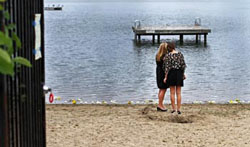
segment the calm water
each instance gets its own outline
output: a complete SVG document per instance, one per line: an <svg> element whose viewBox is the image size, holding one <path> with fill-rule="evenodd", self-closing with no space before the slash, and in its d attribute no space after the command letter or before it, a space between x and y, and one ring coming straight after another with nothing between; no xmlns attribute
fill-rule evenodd
<svg viewBox="0 0 250 147"><path fill-rule="evenodd" d="M208 1L196 0L193 2L180 0L174 1L169 0L164 2L82 2L68 2L66 0L58 2L64 5L63 11L45 11L45 21L46 33L45 37L46 51L46 84L52 88L55 95L62 97L62 101L74 98L80 98L86 101L107 100L105 101L115 100L121 103L125 103L129 100L136 101L143 101L147 99L153 99L157 100L157 95L155 55L159 45L151 45L151 38L146 37L142 37L142 44L138 45L134 44L133 39L134 36L131 27L136 19L142 20L142 25L189 24L193 24L196 17L200 17L202 21L202 25L208 26L212 29L212 33L208 35L208 43L205 47L202 42L198 45L195 44L195 36L184 36L184 45L178 45L178 36L166 36L161 41L165 40L169 41L173 40L177 42L177 49L183 53L188 67L186 71L187 78L183 91L183 102L187 103L197 100L203 101L212 100L220 102L225 102L231 99L239 98L240 100L250 101L250 9L250 4L247 0L237 1ZM47 1L45 5L56 3L56 1ZM169 101L169 91L165 99Z"/></svg>

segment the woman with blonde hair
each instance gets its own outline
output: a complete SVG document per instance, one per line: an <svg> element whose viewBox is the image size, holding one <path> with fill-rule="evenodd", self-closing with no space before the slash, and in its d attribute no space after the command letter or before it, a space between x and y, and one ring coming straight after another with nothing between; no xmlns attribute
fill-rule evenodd
<svg viewBox="0 0 250 147"><path fill-rule="evenodd" d="M163 104L164 99L166 91L168 87L166 83L164 83L165 73L164 69L166 69L163 67L164 63L163 65L163 60L164 56L168 53L167 46L169 44L165 43L161 43L157 53L156 56L156 65L157 63L156 73L157 85L159 89L158 98L159 98L159 102L157 107L157 111L159 111L163 112L167 111L167 110Z"/></svg>

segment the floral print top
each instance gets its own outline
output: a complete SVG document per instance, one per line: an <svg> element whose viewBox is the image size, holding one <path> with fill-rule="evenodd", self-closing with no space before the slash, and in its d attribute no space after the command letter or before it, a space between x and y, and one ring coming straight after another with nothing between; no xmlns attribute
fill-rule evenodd
<svg viewBox="0 0 250 147"><path fill-rule="evenodd" d="M167 75L170 70L173 69L179 69L183 70L183 74L185 71L186 66L183 54L181 52L175 53L171 53L171 52L167 54L166 54L163 60L164 64L163 65L164 70L166 74Z"/></svg>

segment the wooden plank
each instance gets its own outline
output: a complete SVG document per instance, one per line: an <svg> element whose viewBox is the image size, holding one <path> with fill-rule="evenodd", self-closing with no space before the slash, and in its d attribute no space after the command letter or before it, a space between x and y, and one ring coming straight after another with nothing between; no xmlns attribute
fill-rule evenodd
<svg viewBox="0 0 250 147"><path fill-rule="evenodd" d="M173 31L168 30L160 31L155 31L155 33L146 33L146 31L144 30L140 31L136 31L136 34L141 35L159 35L157 34L162 35L182 35L180 34L187 35L192 35L201 34L210 33L207 31L201 31L203 30L199 31L188 31L190 30L183 31L179 30Z"/></svg>
<svg viewBox="0 0 250 147"><path fill-rule="evenodd" d="M145 29L146 33L150 34L154 34L155 32L155 30L146 30Z"/></svg>
<svg viewBox="0 0 250 147"><path fill-rule="evenodd" d="M169 35L173 35L190 34L199 34L210 33L211 31L212 30L205 27L199 26L167 26L165 27L145 27L135 28L133 29L134 33L139 34L154 34Z"/></svg>
<svg viewBox="0 0 250 147"><path fill-rule="evenodd" d="M153 27L149 27L145 26L146 27L134 28L134 31L141 30L146 30L150 32L148 33L159 31L170 30L172 31L179 30L183 31L188 30L205 30L210 31L212 30L206 27L200 26L166 26L156 27L158 26Z"/></svg>

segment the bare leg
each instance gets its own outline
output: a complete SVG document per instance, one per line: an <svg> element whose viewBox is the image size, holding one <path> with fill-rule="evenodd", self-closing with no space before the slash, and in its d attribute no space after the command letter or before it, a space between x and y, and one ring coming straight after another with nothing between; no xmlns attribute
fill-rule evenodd
<svg viewBox="0 0 250 147"><path fill-rule="evenodd" d="M181 105L181 86L176 86L177 102L177 110L180 111Z"/></svg>
<svg viewBox="0 0 250 147"><path fill-rule="evenodd" d="M166 109L164 105L163 104L164 96L165 98L166 89L159 89L158 98L159 98L159 102L158 107L160 107L162 109Z"/></svg>
<svg viewBox="0 0 250 147"><path fill-rule="evenodd" d="M175 86L170 86L170 96L172 108L172 110L175 110Z"/></svg>

